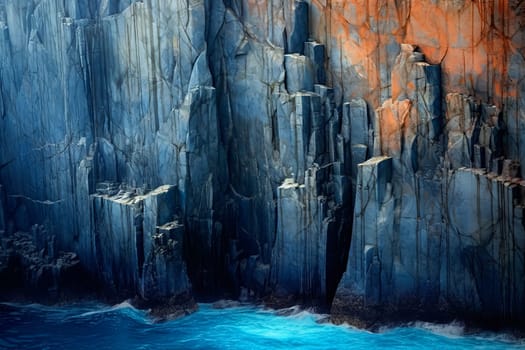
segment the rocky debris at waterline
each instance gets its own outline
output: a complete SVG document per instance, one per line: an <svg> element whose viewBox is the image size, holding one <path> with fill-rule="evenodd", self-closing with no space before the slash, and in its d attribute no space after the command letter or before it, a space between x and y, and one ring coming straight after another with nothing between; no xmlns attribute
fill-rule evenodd
<svg viewBox="0 0 525 350"><path fill-rule="evenodd" d="M150 316L157 322L161 322L168 321L183 317L192 314L198 310L198 305L191 294L185 293L180 294L165 298L159 298L150 300L140 297L136 297L131 300L131 304L137 308L147 311Z"/></svg>
<svg viewBox="0 0 525 350"><path fill-rule="evenodd" d="M57 251L55 236L50 236L39 226L34 226L31 233L17 232L11 235L3 235L0 239L0 277L1 283L0 292L4 297L13 298L25 298L46 302L58 302L65 299L74 298L78 295L86 295L95 289L96 285L90 285L91 278L81 266L78 256L72 252Z"/></svg>

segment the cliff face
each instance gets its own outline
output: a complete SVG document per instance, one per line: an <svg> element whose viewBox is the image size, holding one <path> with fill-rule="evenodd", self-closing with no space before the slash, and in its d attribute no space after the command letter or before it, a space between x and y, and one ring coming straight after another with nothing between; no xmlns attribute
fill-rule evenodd
<svg viewBox="0 0 525 350"><path fill-rule="evenodd" d="M521 320L523 311L525 269L523 265L524 244L523 205L524 182L519 176L519 164L503 157L503 124L500 112L495 106L475 103L473 99L457 93L448 94L446 98L446 113L441 113L441 93L439 67L426 64L413 46L404 44L393 69L392 80L401 81L396 99L387 100L375 113L374 132L374 157L359 165L351 247L346 271L339 285L332 308L333 316L358 315L367 322L374 322L380 313L402 312L428 314L443 313L461 313L462 317L473 317L486 320Z"/></svg>
<svg viewBox="0 0 525 350"><path fill-rule="evenodd" d="M390 72L394 66L400 43L409 43L418 45L430 64L440 64L443 72L443 89L448 92L460 92L499 105L508 105L509 111L505 117L515 122L522 112L519 95L522 88L524 39L523 40L524 8L521 1L472 1L466 0L408 1L370 0L353 1L333 0L320 1L312 0L311 7L310 33L326 44L329 53L330 83L340 92L343 100L364 96L375 108L394 94ZM510 129L512 137L507 147L517 156L519 130Z"/></svg>
<svg viewBox="0 0 525 350"><path fill-rule="evenodd" d="M2 23L2 98L4 110L2 121L2 182L7 184L8 231L26 230L32 222L42 222L57 235L60 249L77 250L83 262L96 274L121 281L126 288L138 289L151 250L151 243L163 224L178 220L190 227L197 241L207 243L198 251L209 256L214 223L213 208L228 184L224 153L219 138L216 96L207 62L206 45L206 4L197 3L190 7L180 2L111 2L2 1L0 8ZM118 199L144 195L161 185L173 185L177 188L172 210L162 218L153 216L148 225L147 200L127 203L99 198L97 194L118 195ZM125 276L115 277L115 271L127 264ZM119 251L126 244L127 257L112 253Z"/></svg>
<svg viewBox="0 0 525 350"><path fill-rule="evenodd" d="M296 296L330 302L335 293L334 314L344 314L384 306L439 307L518 319L525 306L524 294L522 200L519 164L524 162L525 78L525 4L519 1L341 1L337 0L209 1L30 1L0 0L0 180L4 189L5 235L27 230L36 222L55 234L60 249L77 251L82 263L119 293L140 292L143 297L166 297L190 290L190 281L196 291L238 292L243 288L256 295Z"/></svg>

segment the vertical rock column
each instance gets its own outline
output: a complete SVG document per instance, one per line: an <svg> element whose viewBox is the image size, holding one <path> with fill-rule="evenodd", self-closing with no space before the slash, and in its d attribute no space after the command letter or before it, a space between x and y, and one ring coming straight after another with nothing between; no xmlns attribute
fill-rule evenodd
<svg viewBox="0 0 525 350"><path fill-rule="evenodd" d="M93 225L91 225L93 205L90 196L95 193L96 173L96 163L94 159L98 152L94 152L94 154L90 154L81 161L76 171L76 180L77 190L75 194L76 198L76 203L78 210L78 234L76 238L76 251L85 267L92 272L96 272L97 260L95 247L96 237Z"/></svg>
<svg viewBox="0 0 525 350"><path fill-rule="evenodd" d="M386 160L376 157L359 165L352 239L347 268L339 285L332 307L334 317L357 317L368 326L380 317L398 318L405 313L426 315L439 313L493 322L523 320L524 298L524 264L523 183L521 179L519 161L504 158L502 144L502 119L499 107L476 102L459 94L447 95L447 122L443 136L439 67L427 64L412 45L403 45L392 74L392 98L377 109L374 121L374 155L387 157L389 166L380 167ZM343 131L349 122L343 119Z"/></svg>
<svg viewBox="0 0 525 350"><path fill-rule="evenodd" d="M314 73L315 83L320 84L326 84L326 74L324 65L325 63L325 45L312 41L308 41L304 43L304 55L310 59L313 65Z"/></svg>
<svg viewBox="0 0 525 350"><path fill-rule="evenodd" d="M287 48L286 53L293 53L304 54L304 43L308 40L309 17L309 12L308 3L303 0L293 0L293 6L292 11L291 30L288 34Z"/></svg>
<svg viewBox="0 0 525 350"><path fill-rule="evenodd" d="M144 265L141 289L141 294L143 298L151 300L166 298L186 293L192 288L188 278L185 263L183 259L184 226L177 221L172 221L156 228L156 233L151 236L152 241Z"/></svg>
<svg viewBox="0 0 525 350"><path fill-rule="evenodd" d="M477 165L485 164L484 155L479 154L476 158L474 155L474 145L479 137L479 128L476 107L473 99L457 93L447 95L446 99L447 111L447 119L446 128L448 139L446 157L452 168L471 167L473 163L473 159L478 158Z"/></svg>
<svg viewBox="0 0 525 350"><path fill-rule="evenodd" d="M94 233L96 264L97 272L103 276L105 284L117 293L129 296L137 292L146 300L159 300L187 292L191 289L183 256L184 226L174 219L181 212L177 195L178 189L174 186L165 185L145 194L137 194L137 189L120 190L113 184L98 184L98 193L92 195L92 229Z"/></svg>
<svg viewBox="0 0 525 350"><path fill-rule="evenodd" d="M220 273L222 252L221 247L222 225L220 221L221 211L219 207L223 205L223 198L227 181L227 169L223 147L219 139L220 132L216 107L216 93L215 88L208 86L195 86L189 92L180 111L180 126L184 131L176 137L182 146L180 160L177 165L180 176L179 186L182 196L181 201L187 225L186 229L192 233L188 238L187 248L192 254L188 254L192 277L201 287L210 282L213 276Z"/></svg>
<svg viewBox="0 0 525 350"><path fill-rule="evenodd" d="M386 157L375 157L358 165L358 172L352 240L346 271L340 283L333 303L332 312L336 315L340 313L345 313L344 306L347 302L351 305L353 301L369 306L379 304L383 293L387 293L387 282L391 280L393 257L392 247L394 236L393 230L394 216L394 200L392 196L392 183L393 167L392 158Z"/></svg>
<svg viewBox="0 0 525 350"><path fill-rule="evenodd" d="M493 173L486 174L484 170L463 168L456 171L451 171L447 183L447 209L448 225L446 238L443 242L441 262L441 291L454 308L462 310L470 314L481 314L484 319L513 320L524 320L525 302L525 227L523 223L524 204L523 197L525 186L521 180Z"/></svg>
<svg viewBox="0 0 525 350"><path fill-rule="evenodd" d="M5 221L4 214L5 216L4 207L4 196L3 187L4 186L0 185L0 232L1 232L5 231L6 227L5 225ZM1 233L0 235L1 237Z"/></svg>
<svg viewBox="0 0 525 350"><path fill-rule="evenodd" d="M92 227L95 233L95 247L99 270L105 284L116 292L127 294L135 291L138 287L137 283L139 278L139 251L137 245L142 237L142 219L143 203L141 199L128 192L112 196L97 194L92 195Z"/></svg>
<svg viewBox="0 0 525 350"><path fill-rule="evenodd" d="M311 41L303 42L301 49L294 39L300 37L305 41L308 35L307 13L301 16L301 23L296 15L309 11L304 1L294 1L294 16L293 37L289 37L287 53L284 57L286 91L274 94L276 122L276 142L282 173L286 179L277 190L277 225L275 242L272 253L271 282L278 297L302 297L315 298L324 303L330 302L344 268L343 264L347 251L351 219L347 219L351 210L351 184L349 178L351 174L351 128L349 122L342 121L336 108L334 89L321 84L327 80L324 68L325 51L323 45ZM356 111L356 123L364 114ZM366 104L355 108L363 108L366 118ZM298 23L305 25L302 29L298 27ZM367 120L358 121L368 124Z"/></svg>
<svg viewBox="0 0 525 350"><path fill-rule="evenodd" d="M175 219L181 212L178 201L178 190L176 186L164 185L148 193L143 199L143 234L142 253L139 245L139 264L141 279L140 291L143 298L148 299L159 299L180 294L187 291L191 288L187 275L186 266L183 258L184 226Z"/></svg>
<svg viewBox="0 0 525 350"><path fill-rule="evenodd" d="M368 117L368 111L366 103L362 98L344 103L343 108L343 115L341 132L344 142L344 161L346 165L346 172L351 175L353 186L353 193L355 193L356 183L358 176L358 164L362 163L367 160L372 150L369 150L370 141L369 132L370 129Z"/></svg>
<svg viewBox="0 0 525 350"><path fill-rule="evenodd" d="M426 64L413 45L403 45L392 73L392 99L386 101L376 111L374 120L373 153L376 157L359 165L358 170L352 239L347 268L339 286L333 306L333 313L352 313L352 308L359 313L374 305L402 305L419 304L421 296L431 290L439 276L432 264L436 255L436 237L439 246L441 216L440 197L430 201L440 190L440 183L433 178L440 164L441 111L439 67ZM352 123L352 142L357 139L353 150L366 151L365 145L372 143L368 133L358 132L367 125L362 123ZM347 106L348 113L362 110L355 104ZM365 311L364 317L374 317ZM357 122L364 120L358 117Z"/></svg>
<svg viewBox="0 0 525 350"><path fill-rule="evenodd" d="M318 195L315 181L316 177L315 171L319 170L311 167L307 173L306 184L299 184L288 178L278 189L277 200L277 235L272 258L272 282L276 289L275 294L282 297L292 295L298 296L319 297L324 296L326 292L326 254L327 236L323 226L325 203L324 197Z"/></svg>

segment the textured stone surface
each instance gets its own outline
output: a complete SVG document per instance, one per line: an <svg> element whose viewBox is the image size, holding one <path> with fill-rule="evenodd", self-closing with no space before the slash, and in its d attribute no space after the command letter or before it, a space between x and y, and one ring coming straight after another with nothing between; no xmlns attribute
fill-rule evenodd
<svg viewBox="0 0 525 350"><path fill-rule="evenodd" d="M49 236L43 227L34 225L30 233L18 232L8 237L1 237L0 244L0 277L2 281L0 292L20 298L24 296L37 300L52 301L56 302L65 297L75 298L75 294L92 292L96 287L89 278L88 274L82 268L77 254L70 252L58 252L55 245L56 241L54 236Z"/></svg>
<svg viewBox="0 0 525 350"><path fill-rule="evenodd" d="M320 84L326 84L325 60L326 52L324 45L316 42L308 41L304 43L305 46L304 55L310 59L313 64L314 70L314 79L315 83Z"/></svg>
<svg viewBox="0 0 525 350"><path fill-rule="evenodd" d="M324 295L326 286L325 270L326 250L326 236L322 235L321 225L322 209L318 205L315 193L304 185L295 184L292 179L287 179L278 189L278 209L277 238L274 250L275 265L273 271L277 293L308 295Z"/></svg>
<svg viewBox="0 0 525 350"><path fill-rule="evenodd" d="M164 298L188 293L190 289L190 285L186 270L186 266L183 259L184 226L175 221L166 223L161 226L157 226L156 233L152 236L152 240L148 254L145 254L143 269L141 292L143 297L147 300Z"/></svg>
<svg viewBox="0 0 525 350"><path fill-rule="evenodd" d="M294 93L302 91L313 91L314 85L314 67L311 61L308 57L296 54L289 54L285 56L286 86L289 93Z"/></svg>
<svg viewBox="0 0 525 350"><path fill-rule="evenodd" d="M474 312L483 311L490 296L504 298L506 304L490 310L498 317L509 310L510 300L518 311L521 286L507 296L508 281L519 285L519 267L520 249L509 250L510 238L520 244L521 164L525 164L525 135L523 3L519 1L269 0L119 1L0 0L0 181L5 187L5 232L30 231L33 223L43 224L56 239L57 249L77 251L82 264L104 270L108 284L147 296L176 293L187 284L182 274L171 278L173 269L185 263L179 257L184 253L189 278L196 291L262 296L276 292L330 300L345 269L349 275L354 254L366 265L355 301L362 306L397 305L400 300L434 306L438 299ZM460 167L476 168L505 178L489 192L511 190L514 198L494 207L506 229L494 224L494 238L501 234L500 255L496 256L484 244L454 243L455 231L475 228L450 219L455 206L476 201L479 190L469 187L459 195L456 185L469 178ZM382 201L390 192L393 200L366 206L370 221L363 225L356 212L367 195L359 185L375 183L366 170L376 165L357 166L372 157L391 157L377 164L391 163L391 186L379 185ZM488 265L497 264L488 275L499 278L500 294L476 292L486 283L478 267ZM445 274L465 282L463 294L450 289L450 299L441 290ZM354 222L365 229L360 251L348 250L350 239L357 239ZM92 222L90 198L98 204L102 237L98 236ZM118 192L111 182L136 191L132 199L111 200ZM392 241L375 239L374 222ZM106 239L103 255L97 255L96 241ZM151 190L168 183L176 186L152 195ZM478 212L465 212L469 223L478 222ZM348 306L348 300L338 295L336 303ZM443 249L447 237L456 248ZM109 233L112 229L127 235L127 239ZM180 224L184 227L184 241L180 244ZM290 177L293 187L281 188ZM127 253L113 255L118 246ZM157 229L171 221L171 228Z"/></svg>
<svg viewBox="0 0 525 350"><path fill-rule="evenodd" d="M351 247L346 270L340 283L332 307L335 321L356 317L369 326L382 317L399 318L403 315L459 315L487 322L515 322L523 320L524 278L522 241L524 228L521 218L523 211L519 162L503 158L502 137L503 124L500 111L496 106L479 103L461 94L450 94L446 96L447 120L443 130L441 118L439 79L434 68L410 57L416 54L413 46L403 45L392 74L401 84L393 88L399 100L389 99L375 112L374 133L374 152L377 156L359 165ZM477 169L469 168L477 164Z"/></svg>
<svg viewBox="0 0 525 350"><path fill-rule="evenodd" d="M290 30L286 32L288 37L287 46L287 53L293 53L304 54L304 45L308 38L309 26L309 8L307 1L301 0L294 0L292 8L292 24Z"/></svg>
<svg viewBox="0 0 525 350"><path fill-rule="evenodd" d="M190 7L178 1L158 1L148 2L120 1L83 3L47 0L43 1L1 1L0 7L2 59L1 70L3 111L2 128L2 179L9 183L9 216L18 218L12 224L25 229L30 219L47 223L49 230L56 233L58 246L78 251L83 262L90 267L94 258L90 251L93 244L93 233L89 231L89 195L95 192L95 182L114 181L142 188L153 188L166 183L177 184L183 194L177 206L191 218L188 223L198 231L195 240L207 242L215 226L203 220L211 220L214 205L221 200L217 193L226 186L224 156L219 145L215 94L207 61L206 34L202 25L206 17L206 2L196 2ZM201 169L193 174L192 169Z"/></svg>
<svg viewBox="0 0 525 350"><path fill-rule="evenodd" d="M311 0L310 36L326 45L330 57L328 69L331 73L327 82L346 100L363 96L372 106L376 107L393 95L391 74L401 43L417 44L429 63L441 64L443 75L443 86L446 92L459 92L503 107L503 117L508 129L507 141L508 157L518 159L524 164L523 144L525 140L523 130L525 120L523 92L524 56L525 40L523 34L523 18L524 4L519 1L461 1L435 0L411 1L378 0L368 1L361 0L349 1L343 0L321 1Z"/></svg>
<svg viewBox="0 0 525 350"><path fill-rule="evenodd" d="M5 220L4 215L5 217L4 208L4 195L3 186L0 185L0 231L3 232L4 232L6 228L5 224Z"/></svg>
<svg viewBox="0 0 525 350"><path fill-rule="evenodd" d="M147 300L164 298L189 292L191 288L183 258L183 249L184 227L175 221L175 216L178 211L177 188L173 186L162 186L146 194L137 194L135 189L118 188L115 184L105 183L98 186L98 193L91 196L92 206L91 230L93 237L92 253L95 264L90 267L95 274L101 275L105 283L117 293L127 294L136 290L140 292L142 297Z"/></svg>

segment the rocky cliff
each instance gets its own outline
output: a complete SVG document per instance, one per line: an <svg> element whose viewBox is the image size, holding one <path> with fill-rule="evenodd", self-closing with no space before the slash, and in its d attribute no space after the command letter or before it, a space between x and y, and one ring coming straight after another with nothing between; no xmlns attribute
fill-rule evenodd
<svg viewBox="0 0 525 350"><path fill-rule="evenodd" d="M419 311L423 314L450 313L485 320L522 320L523 311L525 270L524 255L523 197L525 184L519 176L519 164L514 160L506 159L502 147L505 136L501 112L496 106L476 103L473 99L457 93L446 95L445 112L442 111L439 67L422 62L422 55L411 45L403 44L392 73L392 80L403 82L400 86L394 85L399 96L386 101L375 111L374 134L374 157L358 165L358 170L352 241L346 271L339 285L332 309L334 316L356 314L369 323L386 314Z"/></svg>
<svg viewBox="0 0 525 350"><path fill-rule="evenodd" d="M0 184L0 227L6 239L39 223L56 237L57 249L77 252L81 264L115 293L160 299L189 292L237 295L242 291L257 297L299 298L329 305L335 296L332 312L340 316L390 309L460 311L512 321L523 319L525 304L523 201L520 164L524 163L525 84L525 3L514 1L269 0L121 1L0 0Z"/></svg>

